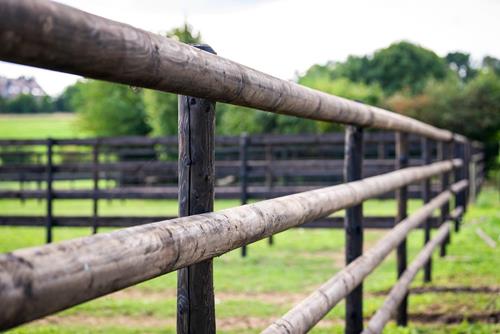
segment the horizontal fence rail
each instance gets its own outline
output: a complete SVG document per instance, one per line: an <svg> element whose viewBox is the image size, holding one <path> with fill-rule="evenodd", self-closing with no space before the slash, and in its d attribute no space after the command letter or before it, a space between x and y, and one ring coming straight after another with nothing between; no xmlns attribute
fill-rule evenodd
<svg viewBox="0 0 500 334"><path fill-rule="evenodd" d="M422 268L432 255L432 253L437 246L443 243L450 232L451 223L444 223L439 229L435 237L425 245L424 249L418 254L416 258L393 287L383 305L370 320L363 334L376 334L381 333L385 325L390 319L390 317L394 314L396 307L400 304L407 293L412 280L413 280L419 269Z"/></svg>
<svg viewBox="0 0 500 334"><path fill-rule="evenodd" d="M0 299L10 306L0 317L0 329L6 329L118 290L172 271L219 255L306 222L317 219L359 203L369 198L450 170L461 165L460 160L451 160L420 167L411 167L382 175L331 187L259 202L231 209L134 227L118 231L31 249L15 251L6 255L0 255ZM440 197L446 199L450 196L448 192Z"/></svg>
<svg viewBox="0 0 500 334"><path fill-rule="evenodd" d="M16 0L5 0L0 3L1 18L0 23L1 60L40 67L94 78L201 98L311 119L357 125L418 134L437 140L449 141L454 138L452 133L395 113L310 89L291 82L279 79L231 61L165 37L97 16L60 4L43 0L20 1ZM464 137L456 136L456 140L463 141Z"/></svg>
<svg viewBox="0 0 500 334"><path fill-rule="evenodd" d="M450 199L453 194L462 190L467 186L467 181L460 181L452 186L451 189L443 192L410 216L399 223L372 248L347 266L282 317L282 318L276 321L262 333L268 334L275 333L304 333L311 329L318 322L341 300L358 285L369 274L381 263L384 258L402 242L410 231L419 225L437 209L446 203Z"/></svg>

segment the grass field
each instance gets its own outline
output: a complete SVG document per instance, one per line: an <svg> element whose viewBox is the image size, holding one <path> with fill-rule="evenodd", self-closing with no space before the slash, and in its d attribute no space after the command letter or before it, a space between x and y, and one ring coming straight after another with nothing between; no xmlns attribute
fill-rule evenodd
<svg viewBox="0 0 500 334"><path fill-rule="evenodd" d="M275 244L270 248L264 240L249 246L249 257L241 259L237 250L215 259L214 269L215 274L216 306L218 333L257 333L343 267L343 232L339 230L312 230L294 229L275 236ZM387 328L387 333L500 333L500 325L486 321L491 316L500 314L500 257L499 248L489 248L475 232L479 227L498 242L500 234L500 215L498 194L491 189L486 189L468 212L461 232L452 236L447 258L434 257L433 284L423 285L420 273L412 286L424 289L410 296L410 327L406 329L397 328L391 323ZM176 282L175 273L166 275L18 328L8 333L175 333L175 288ZM386 292L395 281L395 258L392 254L366 281L364 311L367 318L382 304ZM43 239L43 228L13 228L1 227L0 232L0 251L5 252L13 249L40 244ZM343 333L343 304L338 304L312 333ZM56 228L56 237L60 240L86 235L90 230L79 228ZM409 239L410 259L415 256L422 244L422 231L413 231ZM371 202L366 209L380 213L394 210L393 204L389 201L383 205L379 202ZM372 246L386 231L368 231L366 235L366 247ZM175 209L175 202L157 201L157 210ZM37 210L38 203L26 203L25 212ZM74 211L75 207L62 205L59 210L61 214ZM217 202L220 208L238 204L230 201ZM125 207L141 207L141 203L131 204L125 201ZM463 287L478 288L473 292L464 292ZM4 211L7 207L4 200L0 205L0 211ZM450 288L451 292L438 292L443 287ZM8 207L15 213L14 204L10 203Z"/></svg>
<svg viewBox="0 0 500 334"><path fill-rule="evenodd" d="M35 139L51 137L52 138L77 138L86 136L78 128L75 123L75 115L68 113L55 113L49 114L0 114L0 138L17 139Z"/></svg>

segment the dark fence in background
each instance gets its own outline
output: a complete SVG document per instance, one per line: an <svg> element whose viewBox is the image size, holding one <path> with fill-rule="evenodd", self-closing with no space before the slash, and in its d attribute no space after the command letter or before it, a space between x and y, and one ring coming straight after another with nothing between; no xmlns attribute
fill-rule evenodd
<svg viewBox="0 0 500 334"><path fill-rule="evenodd" d="M0 329L7 329L173 271L178 270L177 332L182 333L216 333L212 258L294 227L326 217L345 208L346 266L262 332L267 333L305 333L316 325L339 301L346 298L346 333L379 333L394 311L399 325L407 325L408 287L417 270L424 267L426 281L431 279L431 254L441 244L441 255L445 256L453 222L458 231L460 218L480 187L483 175L481 164L482 156L475 153L476 145L463 136L381 109L306 88L291 82L278 79L218 56L206 45L193 47L63 5L43 0L34 1L2 0L0 4L0 60L35 66L141 87L179 94L178 164L168 160L170 152L160 152L166 157L153 169L160 187L158 198L168 198L165 189L178 170L178 190L168 196L179 198L179 218L158 222L0 255L0 305L10 305L0 312ZM260 149L260 159L250 150L259 140L245 138L237 139L238 159L215 159L215 101L310 119L346 124L344 159L334 160L335 145L328 146L322 161L303 165L301 159L280 160L271 149ZM56 153L60 140L41 141L48 153L43 166L34 166L45 175L45 190L5 190L3 197L29 196L47 199L47 224L49 235L54 222L51 203L58 198L91 198L98 212L98 198L119 198L120 191L144 180L129 149L109 155L109 162L101 162L100 157L111 145L103 140L89 140L88 163L67 163ZM363 331L362 312L362 282L392 250L396 250L398 280L385 301ZM392 192L397 202L396 225L372 248L363 253L363 202ZM397 170L384 172L377 162L370 166L368 142L365 154L365 127L396 132L394 160L387 165ZM214 196L217 180L224 180L231 187L230 177L242 179L236 192L244 203L250 198L278 197L212 213ZM74 172L92 175L92 190L59 190L54 179L63 173ZM407 267L406 236L422 224L425 229L424 247L413 262ZM423 183L421 194L424 205L408 216L408 199L412 194L411 184ZM412 134L421 139L420 163L412 168ZM136 149L149 158L143 169L153 165L157 156L141 144ZM101 189L97 181L106 172L117 188ZM440 228L431 240L431 217L438 208ZM340 173L319 175L330 170L343 171L343 183L326 187L320 182L333 183ZM141 198L143 191L125 190L126 195ZM16 164L1 167L16 175ZM434 177L440 180L435 190L430 182ZM265 189L263 193L253 190L253 186ZM235 173L221 173L226 168ZM290 195L285 191L302 191ZM281 194L277 187L287 188ZM308 146L321 147L321 143Z"/></svg>
<svg viewBox="0 0 500 334"><path fill-rule="evenodd" d="M178 199L178 183L177 166L178 146L177 137L148 138L144 137L109 137L93 139L0 140L0 198L29 199L45 199L48 213L44 216L22 215L0 215L0 225L27 226L45 226L49 229L55 226L92 226L95 233L99 226L125 227L145 223L149 221L173 218L168 216L102 216L99 212L99 201L118 199ZM215 197L222 199L239 199L243 205L250 201L277 197L342 183L344 175L345 135L340 133L320 135L244 135L233 137L215 137ZM395 168L395 134L372 132L365 135L363 139L364 147L362 177L369 177L389 172ZM93 216L55 216L52 209L54 201L67 199L92 199ZM476 195L484 179L484 157L479 144L474 144L470 166L472 176L471 197ZM419 166L425 164L423 155L424 141L416 136L409 136L409 166ZM329 217L305 224L300 227L343 228L343 217ZM394 217L365 217L363 225L367 228L393 228ZM409 187L408 198L421 198L422 184L414 184ZM438 161L439 147L435 144L429 144L429 162ZM439 193L441 180L435 178L431 186L431 195ZM384 193L377 198L394 198L394 193ZM438 220L434 219L433 227L439 226Z"/></svg>

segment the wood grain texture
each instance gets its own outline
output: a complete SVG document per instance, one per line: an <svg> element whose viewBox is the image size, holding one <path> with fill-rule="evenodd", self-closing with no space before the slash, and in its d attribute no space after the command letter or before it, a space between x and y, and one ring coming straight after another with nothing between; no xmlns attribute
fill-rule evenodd
<svg viewBox="0 0 500 334"><path fill-rule="evenodd" d="M397 132L396 137L395 150L396 148L396 164L395 168L398 169L407 168L409 159L408 138L407 133ZM395 219L397 224L407 218L408 204L408 186L404 186L396 190L396 194L395 198L397 203L397 210ZM407 242L405 237L398 246L396 251L397 261L397 277L399 278L405 272L407 265ZM408 319L408 296L406 296L398 306L396 317L396 321L399 326L406 326Z"/></svg>
<svg viewBox="0 0 500 334"><path fill-rule="evenodd" d="M358 180L362 178L363 157L363 138L364 132L362 128L355 126L347 126L345 130L345 147L344 170L344 182L350 182ZM363 203L360 204L346 209L345 214L345 247L346 265L347 265L363 254ZM363 285L361 282L346 298L346 315L345 334L357 334L361 332L363 328Z"/></svg>
<svg viewBox="0 0 500 334"><path fill-rule="evenodd" d="M306 333L317 323L339 302L382 262L386 256L400 244L411 230L418 226L438 208L452 197L453 193L467 187L467 182L463 181L452 186L452 190L445 191L398 224L394 228L378 241L376 245L352 262L288 312L263 331L264 334L274 334L278 333L289 334Z"/></svg>
<svg viewBox="0 0 500 334"><path fill-rule="evenodd" d="M460 166L460 160L452 160L421 167L413 167L349 183L287 196L225 210L144 225L40 247L15 251L11 253L0 255L0 303L10 305L6 312L0 312L0 329L5 329L38 318L155 277L211 258L306 222L318 219L361 202L378 194L391 191L404 185L422 180Z"/></svg>
<svg viewBox="0 0 500 334"><path fill-rule="evenodd" d="M44 0L3 0L0 4L0 60L55 70L104 80L229 103L298 117L414 133L440 140L452 140L452 133L395 113L310 89L289 81L279 79L218 56L197 49L168 38L100 17L60 4Z"/></svg>
<svg viewBox="0 0 500 334"><path fill-rule="evenodd" d="M430 164L432 159L431 158L432 153L430 140L424 137L422 140L421 157L424 165ZM424 204L428 203L431 199L431 179L427 179L422 182L421 189L421 194L422 200ZM430 257L424 267L424 273L423 278L424 282L431 282L432 278L432 257ZM424 236L424 240L423 244L426 245L430 241L431 235L431 222L429 218L425 220Z"/></svg>
<svg viewBox="0 0 500 334"><path fill-rule="evenodd" d="M213 211L214 199L215 173L214 169L215 161L215 102L204 99L187 96L178 96L179 107L178 111L179 115L178 135L179 139L179 157L178 161L179 179L179 216L184 217ZM216 330L213 279L213 264L211 258L178 270L177 303L177 334L215 334ZM214 52L209 46L198 46L210 52ZM194 240L192 247L198 247L198 240Z"/></svg>
<svg viewBox="0 0 500 334"><path fill-rule="evenodd" d="M377 334L382 333L384 327L394 313L399 304L403 301L409 290L410 285L419 270L428 262L432 255L432 253L437 246L443 243L450 232L451 225L448 221L440 227L435 237L426 244L424 248L420 251L415 259L405 271L394 286L390 290L389 294L385 300L383 305L379 308L369 321L366 328L362 333L365 334Z"/></svg>

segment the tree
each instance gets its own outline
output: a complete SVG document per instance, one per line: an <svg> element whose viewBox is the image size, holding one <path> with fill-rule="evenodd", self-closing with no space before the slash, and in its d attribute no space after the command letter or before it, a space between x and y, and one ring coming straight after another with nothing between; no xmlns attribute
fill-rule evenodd
<svg viewBox="0 0 500 334"><path fill-rule="evenodd" d="M177 95L169 93L165 93L152 90L144 90L144 104L146 112L148 116L147 120L153 131L153 135L161 136L164 135L173 135L177 133L178 121L178 109ZM199 32L195 32L192 27L188 23L184 23L184 25L178 28L173 29L167 33L168 37L173 38L184 43L192 44L201 43L201 35Z"/></svg>
<svg viewBox="0 0 500 334"><path fill-rule="evenodd" d="M387 107L392 110L440 127L462 134L472 139L478 140L486 144L489 166L493 162L498 151L498 142L500 138L500 78L493 73L483 70L463 86L457 79L450 78L442 82L434 81L429 82L421 94L415 96L402 94L396 94L386 101Z"/></svg>
<svg viewBox="0 0 500 334"><path fill-rule="evenodd" d="M56 111L63 112L72 112L74 111L74 107L72 104L72 99L73 101L75 95L78 93L80 82L76 82L76 83L65 88L65 89L54 101L54 108Z"/></svg>
<svg viewBox="0 0 500 334"><path fill-rule="evenodd" d="M457 73L457 74L462 81L467 81L473 78L477 74L477 70L473 68L470 59L470 54L466 53L458 52L448 53L445 57L446 61L452 70Z"/></svg>
<svg viewBox="0 0 500 334"><path fill-rule="evenodd" d="M150 126L146 123L146 115L141 92L136 92L127 86L123 85L94 80L82 81L78 86L78 90L72 98L72 102L78 114L78 123L83 130L98 136L144 135L148 134L151 130Z"/></svg>

